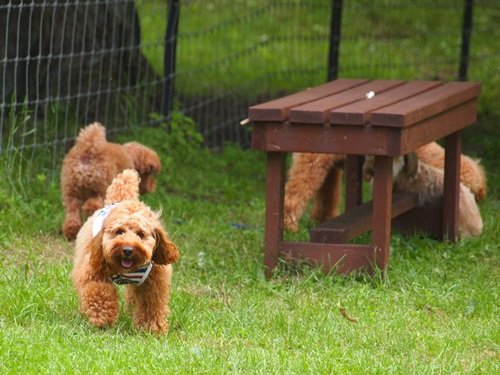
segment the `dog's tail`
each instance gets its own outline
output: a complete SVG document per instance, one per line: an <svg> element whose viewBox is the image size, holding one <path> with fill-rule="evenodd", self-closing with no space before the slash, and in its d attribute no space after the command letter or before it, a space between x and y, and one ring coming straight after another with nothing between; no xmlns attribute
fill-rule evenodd
<svg viewBox="0 0 500 375"><path fill-rule="evenodd" d="M96 147L98 148L103 146L107 143L106 138L105 129L103 125L98 122L95 122L91 124L80 130L79 134L77 138L77 143L87 147Z"/></svg>
<svg viewBox="0 0 500 375"><path fill-rule="evenodd" d="M138 200L139 196L139 188L140 178L136 170L130 169L126 169L121 173L116 176L113 180L111 184L107 189L106 194L105 205L122 201L127 200Z"/></svg>

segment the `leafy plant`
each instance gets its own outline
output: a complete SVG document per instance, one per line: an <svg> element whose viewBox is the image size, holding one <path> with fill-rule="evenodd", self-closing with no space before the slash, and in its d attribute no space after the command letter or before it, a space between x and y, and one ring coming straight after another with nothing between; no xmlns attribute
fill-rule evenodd
<svg viewBox="0 0 500 375"><path fill-rule="evenodd" d="M162 144L157 144L156 146L166 151L174 158L179 156L185 159L189 159L193 157L193 155L199 153L203 143L203 137L197 128L197 125L192 118L189 117L177 110L176 110L171 113L171 118L168 123L161 121L162 117L161 115L154 113L150 115L153 122L158 123L160 128L165 130L165 138L162 138Z"/></svg>

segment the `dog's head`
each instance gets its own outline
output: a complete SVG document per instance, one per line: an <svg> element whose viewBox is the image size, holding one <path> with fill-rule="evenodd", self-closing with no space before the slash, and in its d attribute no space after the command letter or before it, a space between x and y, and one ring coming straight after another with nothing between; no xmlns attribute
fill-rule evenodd
<svg viewBox="0 0 500 375"><path fill-rule="evenodd" d="M417 172L418 164L418 159L415 153L413 152L408 154L400 157L396 157L393 159L392 170L393 178L395 179L399 176L404 174L405 176L410 177L414 176ZM365 161L363 165L363 178L367 181L371 181L374 176L374 156L366 156Z"/></svg>
<svg viewBox="0 0 500 375"><path fill-rule="evenodd" d="M419 161L416 153L415 152L411 152L408 154L404 155L404 165L403 170L406 176L410 177L414 177L417 174L418 170Z"/></svg>
<svg viewBox="0 0 500 375"><path fill-rule="evenodd" d="M137 142L130 142L123 145L130 154L134 162L134 167L139 174L141 179L140 188L140 193L142 194L151 192L155 190L155 176L161 171L161 162L156 152L149 148Z"/></svg>
<svg viewBox="0 0 500 375"><path fill-rule="evenodd" d="M170 239L160 222L160 215L152 211L142 203L137 201L124 201L113 207L102 223L102 227L96 233L91 242L91 260L93 268L105 268L108 275L133 272L151 261L160 265L170 264L177 261L179 254L176 246Z"/></svg>

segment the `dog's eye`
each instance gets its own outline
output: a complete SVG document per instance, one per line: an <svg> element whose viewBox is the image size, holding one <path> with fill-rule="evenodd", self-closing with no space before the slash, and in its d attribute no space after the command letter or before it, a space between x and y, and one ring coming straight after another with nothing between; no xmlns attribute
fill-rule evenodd
<svg viewBox="0 0 500 375"><path fill-rule="evenodd" d="M137 231L137 236L141 239L142 239L146 236L145 235L143 231L139 231L138 233Z"/></svg>
<svg viewBox="0 0 500 375"><path fill-rule="evenodd" d="M117 229L115 232L116 235L120 235L124 234L124 231L121 229Z"/></svg>

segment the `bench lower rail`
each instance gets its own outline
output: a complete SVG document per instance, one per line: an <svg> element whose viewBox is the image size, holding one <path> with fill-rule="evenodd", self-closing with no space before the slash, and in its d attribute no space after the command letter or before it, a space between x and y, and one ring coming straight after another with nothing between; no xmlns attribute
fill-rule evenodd
<svg viewBox="0 0 500 375"><path fill-rule="evenodd" d="M371 229L373 208L373 200L352 209L333 219L325 222L310 230L310 241L318 243L346 243ZM418 203L418 198L416 194L393 193L391 218L394 218L414 208Z"/></svg>
<svg viewBox="0 0 500 375"><path fill-rule="evenodd" d="M280 255L287 260L304 261L317 265L322 266L323 271L327 273L333 269L340 273L346 273L358 270L373 273L376 264L375 259L375 249L370 245L340 244L327 244L303 242L292 242L282 241L280 244Z"/></svg>

